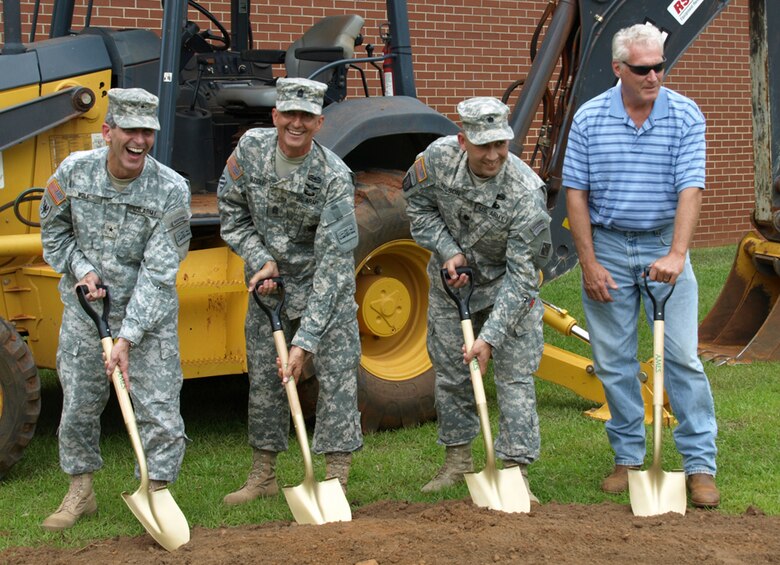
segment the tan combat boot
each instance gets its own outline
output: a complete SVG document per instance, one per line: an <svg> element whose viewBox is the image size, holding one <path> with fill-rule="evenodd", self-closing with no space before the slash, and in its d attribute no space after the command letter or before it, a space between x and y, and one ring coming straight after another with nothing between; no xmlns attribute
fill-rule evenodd
<svg viewBox="0 0 780 565"><path fill-rule="evenodd" d="M262 496L265 497L275 496L278 492L278 487L275 476L276 452L254 449L253 447L253 463L252 468L244 485L238 490L227 495L223 499L224 503L230 505L236 505L245 503Z"/></svg>
<svg viewBox="0 0 780 565"><path fill-rule="evenodd" d="M148 491L153 492L167 487L168 482L163 480L159 480L149 479Z"/></svg>
<svg viewBox="0 0 780 565"><path fill-rule="evenodd" d="M528 476L528 465L523 463L519 463L515 461L511 460L503 460L503 468L506 469L517 466L519 467L529 496L529 500L533 503L540 504L539 499L531 492Z"/></svg>
<svg viewBox="0 0 780 565"><path fill-rule="evenodd" d="M43 521L41 525L43 529L50 531L58 531L72 527L81 517L94 514L97 510L97 506L92 484L92 473L71 476L71 480L68 492L57 510Z"/></svg>
<svg viewBox="0 0 780 565"><path fill-rule="evenodd" d="M352 454L348 452L334 452L325 454L326 468L326 474L327 478L338 478L345 495L350 469Z"/></svg>
<svg viewBox="0 0 780 565"><path fill-rule="evenodd" d="M457 484L464 481L463 473L473 472L473 467L470 444L455 446L446 446L445 464L438 471L432 480L431 480L421 488L421 492L435 492L447 487Z"/></svg>

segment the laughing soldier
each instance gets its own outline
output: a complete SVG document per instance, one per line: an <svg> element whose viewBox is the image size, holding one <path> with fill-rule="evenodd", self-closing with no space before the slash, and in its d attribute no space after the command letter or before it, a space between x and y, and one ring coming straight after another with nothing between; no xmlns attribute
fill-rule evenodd
<svg viewBox="0 0 780 565"><path fill-rule="evenodd" d="M175 284L180 261L186 256L190 239L190 193L185 179L148 155L160 126L157 117L157 97L141 89L110 89L108 111L101 131L107 147L72 154L64 160L50 180L39 207L44 258L62 277L59 286L64 307L57 354L57 371L63 390L63 408L58 434L61 469L71 477L70 488L58 510L43 521L42 528L54 531L71 527L80 517L97 511L92 485L92 474L103 466L99 447L100 417L109 397L111 381L100 373L111 375L117 365L121 371L133 403L153 490L177 479L184 454L186 438L178 404L182 380L178 346L178 302ZM78 303L75 286L87 286L87 300L94 301L106 297L101 284L109 287L112 299L109 326L120 330L110 358L104 364L96 327Z"/></svg>
<svg viewBox="0 0 780 565"><path fill-rule="evenodd" d="M352 173L338 156L312 139L323 125L322 107L326 84L305 79L291 78L277 81L277 102L272 114L275 128L257 128L245 132L227 163L218 192L222 238L245 260L245 273L250 293L259 281L284 276L287 301L281 316L287 340L291 345L288 365L282 372L283 379L299 378L305 359L312 355L319 387L312 451L325 454L327 476L337 478L346 490L352 452L363 446L357 404L357 377L360 349L356 312L353 250L358 241ZM241 504L262 496L274 496L278 491L275 472L276 454L287 449L290 417L284 389L277 376L276 353L269 323L259 308L250 302L245 326L250 384L249 405L249 442L253 449L253 464L244 486L224 497L225 504ZM276 284L266 280L260 294L272 293Z"/></svg>

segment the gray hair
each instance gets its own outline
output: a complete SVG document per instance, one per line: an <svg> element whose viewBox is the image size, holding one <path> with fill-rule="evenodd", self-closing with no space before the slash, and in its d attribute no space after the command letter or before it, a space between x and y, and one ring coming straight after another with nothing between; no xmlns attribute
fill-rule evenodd
<svg viewBox="0 0 780 565"><path fill-rule="evenodd" d="M630 47L637 45L642 45L651 47L658 46L663 53L664 43L664 39L662 33L654 26L650 24L637 24L622 29L615 33L612 42L612 57L613 61L617 61L624 62L629 56Z"/></svg>
<svg viewBox="0 0 780 565"><path fill-rule="evenodd" d="M110 129L114 129L117 125L115 120L112 114L108 112L104 120Z"/></svg>

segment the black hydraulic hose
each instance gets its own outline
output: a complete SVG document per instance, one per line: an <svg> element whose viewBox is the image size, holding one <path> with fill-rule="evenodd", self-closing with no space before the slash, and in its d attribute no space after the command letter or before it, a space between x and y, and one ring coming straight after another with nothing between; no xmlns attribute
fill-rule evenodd
<svg viewBox="0 0 780 565"><path fill-rule="evenodd" d="M510 124L516 136L510 143L510 151L519 157L523 152L523 144L534 118L535 114L548 86L549 80L556 67L558 60L578 16L578 7L576 2L572 0L560 0L547 32L543 43L531 67L525 86L522 90L510 117Z"/></svg>

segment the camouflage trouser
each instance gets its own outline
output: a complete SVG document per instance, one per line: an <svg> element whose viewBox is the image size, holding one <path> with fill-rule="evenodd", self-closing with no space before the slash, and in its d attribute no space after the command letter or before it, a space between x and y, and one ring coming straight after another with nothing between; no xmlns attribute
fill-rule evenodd
<svg viewBox="0 0 780 565"><path fill-rule="evenodd" d="M100 417L109 398L111 383L106 377L99 338L93 323L69 313L66 307L61 326L57 356L57 369L63 392L63 408L58 432L60 461L63 471L70 475L93 472L101 468L103 463L99 449ZM138 428L147 460L149 479L173 482L177 478L184 455L186 438L179 404L182 376L175 325L169 324L155 335L148 334L130 352L130 392Z"/></svg>
<svg viewBox="0 0 780 565"><path fill-rule="evenodd" d="M539 420L537 414L533 372L538 368L544 343L541 320L541 304L539 300L520 326L504 342L501 347L492 351L499 412L499 431L493 447L498 458L530 463L538 458L540 450ZM474 439L481 431L468 368L463 362L463 335L457 308L450 301L430 304L428 316L428 348L435 370L435 396L440 444L451 446L466 444ZM491 308L471 313L475 337L490 314Z"/></svg>
<svg viewBox="0 0 780 565"><path fill-rule="evenodd" d="M311 449L315 453L352 452L363 446L359 412L357 408L357 374L360 356L359 336L356 318L352 314L334 319L318 345L318 354L312 358L319 386L315 425ZM287 449L290 426L290 412L284 387L279 379L276 364L276 351L268 317L250 300L245 327L250 384L248 418L249 444L258 449L279 452ZM288 347L301 319L290 321L283 311L282 321Z"/></svg>

